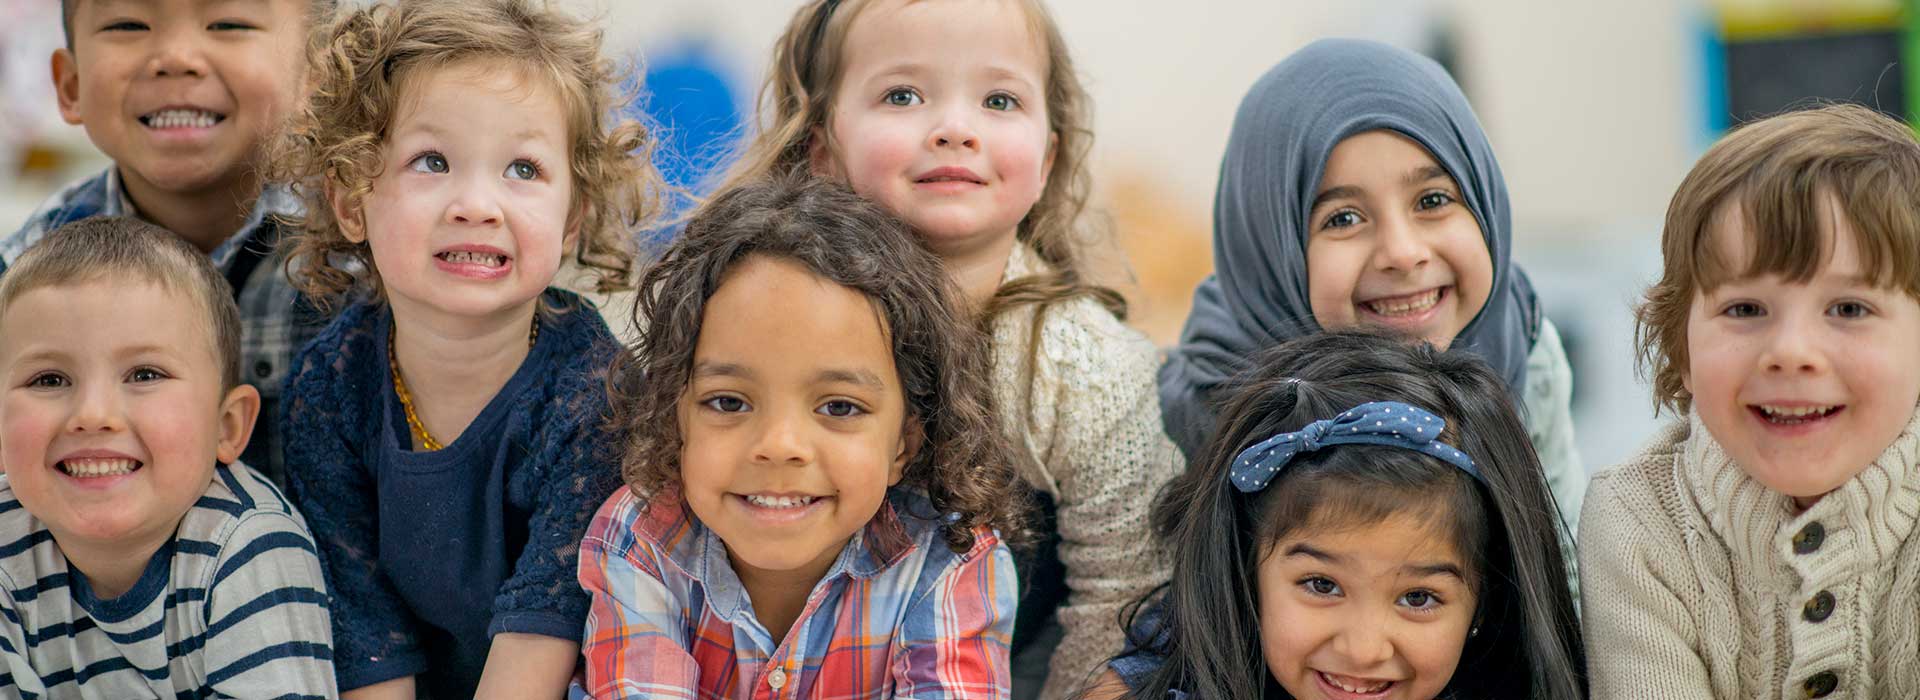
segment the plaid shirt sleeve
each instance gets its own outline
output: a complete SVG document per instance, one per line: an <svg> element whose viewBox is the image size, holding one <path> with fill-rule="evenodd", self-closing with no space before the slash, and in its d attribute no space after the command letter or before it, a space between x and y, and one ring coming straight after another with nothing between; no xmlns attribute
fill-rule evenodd
<svg viewBox="0 0 1920 700"><path fill-rule="evenodd" d="M690 653L686 629L687 603L677 598L662 579L662 557L656 549L636 536L635 526L644 505L627 488L621 488L596 514L579 549L578 578L590 599L581 649L585 660L585 690L591 697L606 700L653 698L695 699L700 670Z"/></svg>
<svg viewBox="0 0 1920 700"><path fill-rule="evenodd" d="M1011 697L1009 656L1018 592L1011 552L990 530L977 531L975 547L966 556L953 558L948 568L903 617L894 669L895 697L920 700L1003 699Z"/></svg>

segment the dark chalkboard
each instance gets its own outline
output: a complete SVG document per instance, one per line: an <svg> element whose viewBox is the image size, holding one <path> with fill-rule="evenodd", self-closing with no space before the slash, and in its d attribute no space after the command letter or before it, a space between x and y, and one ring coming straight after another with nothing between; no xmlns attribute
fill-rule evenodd
<svg viewBox="0 0 1920 700"><path fill-rule="evenodd" d="M1872 107L1903 121L1908 121L1899 31L1807 35L1728 41L1724 44L1728 117L1736 124L1795 108L1809 107L1821 101L1853 102Z"/></svg>

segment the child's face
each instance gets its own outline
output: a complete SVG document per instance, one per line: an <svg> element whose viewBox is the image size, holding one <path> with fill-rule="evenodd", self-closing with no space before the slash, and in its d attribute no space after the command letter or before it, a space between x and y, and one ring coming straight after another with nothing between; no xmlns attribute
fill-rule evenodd
<svg viewBox="0 0 1920 700"><path fill-rule="evenodd" d="M1304 528L1278 541L1258 567L1260 627L1264 657L1273 676L1294 698L1302 700L1426 700L1437 696L1455 672L1475 614L1477 599L1464 577L1468 568L1450 540L1420 519L1398 515L1370 525L1329 531Z"/></svg>
<svg viewBox="0 0 1920 700"><path fill-rule="evenodd" d="M354 222L342 228L350 240L367 240L390 303L414 317L426 314L473 318L526 309L555 277L570 238L567 228L572 192L567 127L559 95L545 80L529 77L519 67L496 61L465 61L442 67L424 68L403 83L401 105L383 148L384 169L363 201L364 229ZM341 221L360 222L351 212L342 211Z"/></svg>
<svg viewBox="0 0 1920 700"><path fill-rule="evenodd" d="M1463 203L1458 185L1424 148L1408 138L1389 131L1366 131L1339 142L1329 156L1308 220L1307 266L1311 309L1319 325L1330 330L1366 324L1387 327L1413 338L1424 338L1443 350L1480 311L1490 295L1493 273L1490 254L1478 222Z"/></svg>
<svg viewBox="0 0 1920 700"><path fill-rule="evenodd" d="M258 410L259 395L247 385L222 393L222 371L216 361L206 312L188 295L146 282L93 281L77 285L38 288L17 296L0 319L0 376L5 382L0 399L0 464L19 499L64 545L153 543L166 538L211 481L215 461L232 462L242 453Z"/></svg>
<svg viewBox="0 0 1920 700"><path fill-rule="evenodd" d="M1018 225L1045 190L1053 149L1045 96L1048 61L1022 10L1014 2L927 1L876 3L856 17L845 41L845 60L831 107L830 134L814 134L814 168L848 182L853 189L903 218L944 257L1010 245Z"/></svg>
<svg viewBox="0 0 1920 700"><path fill-rule="evenodd" d="M809 585L825 573L850 537L874 518L890 485L897 484L918 443L918 429L911 428L887 333L873 304L863 295L816 276L796 262L752 256L737 264L707 303L696 348L692 374L678 414L684 441L680 466L684 498L695 514L726 543L736 570L744 580L799 577Z"/></svg>
<svg viewBox="0 0 1920 700"><path fill-rule="evenodd" d="M1920 366L1912 355L1920 343L1920 302L1898 289L1876 286L1861 278L1862 268L1851 225L1843 217L1827 214L1830 258L1808 283L1786 283L1777 274L1730 281L1709 292L1696 294L1688 322L1688 369L1682 381L1704 426L1742 469L1769 489L1795 498L1803 508L1851 479L1881 454L1908 423L1920 398ZM1733 270L1743 269L1751 246L1743 219L1729 207L1716 215L1710 235Z"/></svg>
<svg viewBox="0 0 1920 700"><path fill-rule="evenodd" d="M264 141L277 129L299 99L304 70L303 48L307 27L307 0L82 0L72 16L73 50L59 49L51 59L61 116L69 123L83 125L91 141L117 164L122 176L154 190L189 195L250 182L251 161Z"/></svg>

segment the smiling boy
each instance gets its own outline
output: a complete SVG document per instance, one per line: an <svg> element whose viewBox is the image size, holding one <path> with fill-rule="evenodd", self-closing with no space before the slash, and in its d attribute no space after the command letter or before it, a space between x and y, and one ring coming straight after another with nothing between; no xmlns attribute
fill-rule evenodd
<svg viewBox="0 0 1920 700"><path fill-rule="evenodd" d="M272 416L292 355L320 329L320 321L287 283L280 256L273 253L280 234L274 216L299 214L299 205L284 187L264 184L255 160L300 98L306 32L316 18L331 10L337 0L61 0L67 45L53 53L49 67L63 120L83 127L89 139L114 162L104 172L73 184L52 196L13 234L0 238L0 275L53 228L94 215L136 216L173 232L211 259L233 287L242 312L242 377L262 394L263 411ZM273 420L265 420L246 457L278 483L281 446Z"/></svg>
<svg viewBox="0 0 1920 700"><path fill-rule="evenodd" d="M134 219L98 217L60 227L26 255L0 283L0 543L0 696L116 699L143 697L330 697L335 694L324 581L308 528L278 490L238 460L259 412L258 393L238 380L239 317L227 286L203 254L164 230Z"/></svg>

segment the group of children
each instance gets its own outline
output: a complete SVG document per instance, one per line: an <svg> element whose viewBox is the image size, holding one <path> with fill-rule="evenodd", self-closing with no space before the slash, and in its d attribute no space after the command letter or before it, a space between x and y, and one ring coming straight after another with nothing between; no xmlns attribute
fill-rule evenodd
<svg viewBox="0 0 1920 700"><path fill-rule="evenodd" d="M62 0L68 43L51 58L61 109L115 164L58 194L0 248L0 695L30 698L240 697L455 698L1065 698L1902 697L1920 694L1920 584L1919 365L1905 355L1920 344L1920 145L1909 128L1861 107L1834 106L1776 116L1735 130L1705 155L1672 199L1664 233L1665 272L1639 305L1640 347L1660 404L1677 418L1630 461L1588 479L1572 448L1571 368L1511 249L1510 202L1494 152L1458 86L1433 61L1370 42L1325 40L1298 51L1258 80L1236 114L1215 204L1215 275L1200 286L1182 341L1164 355L1124 324L1125 302L1086 270L1101 234L1087 215L1090 108L1059 30L1039 0L810 0L775 44L760 122L727 178L653 255L630 248L663 201L646 128L619 118L622 78L593 25L532 0L262 1ZM637 301L606 310L563 282L576 276ZM602 314L635 328L623 342Z"/></svg>

